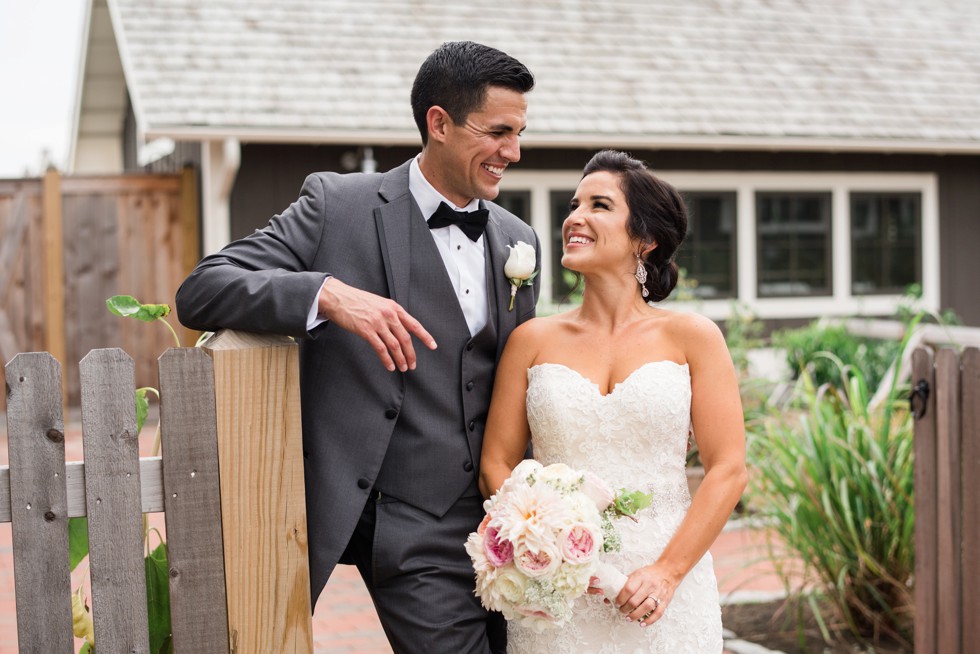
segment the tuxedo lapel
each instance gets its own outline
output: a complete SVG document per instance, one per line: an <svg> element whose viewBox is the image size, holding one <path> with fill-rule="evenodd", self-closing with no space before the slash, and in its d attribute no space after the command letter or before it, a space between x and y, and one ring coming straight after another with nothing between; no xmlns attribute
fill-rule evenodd
<svg viewBox="0 0 980 654"><path fill-rule="evenodd" d="M413 206L412 198L408 188L408 164L404 164L386 174L379 191L382 198L389 202L377 208L374 212L389 291L393 300L403 306L407 306L410 281L411 224Z"/></svg>
<svg viewBox="0 0 980 654"><path fill-rule="evenodd" d="M510 299L511 286L504 273L504 266L509 255L508 245L512 245L510 238L505 232L496 213L496 209L491 207L485 236L487 240L488 246L492 285L488 287L488 295L492 294L491 303L496 305L491 312L491 317L495 314L498 338L498 360L507 336L517 325L517 310L508 310Z"/></svg>

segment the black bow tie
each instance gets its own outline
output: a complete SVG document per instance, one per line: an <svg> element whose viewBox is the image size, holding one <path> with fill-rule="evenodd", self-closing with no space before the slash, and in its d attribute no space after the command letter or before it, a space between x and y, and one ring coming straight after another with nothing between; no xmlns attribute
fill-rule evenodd
<svg viewBox="0 0 980 654"><path fill-rule="evenodd" d="M454 210L444 202L440 202L439 206L427 222L430 229L435 229L455 224L459 227L470 240L476 242L484 232L488 219L489 211L485 209L479 209L471 212L459 211Z"/></svg>

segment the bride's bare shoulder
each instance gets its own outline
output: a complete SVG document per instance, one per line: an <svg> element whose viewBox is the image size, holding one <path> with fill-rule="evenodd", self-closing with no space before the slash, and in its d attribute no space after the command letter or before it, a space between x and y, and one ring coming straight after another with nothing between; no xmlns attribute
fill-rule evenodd
<svg viewBox="0 0 980 654"><path fill-rule="evenodd" d="M521 341L541 342L546 341L569 329L571 322L569 315L572 311L559 314L532 318L518 326L511 334L510 339L517 339Z"/></svg>

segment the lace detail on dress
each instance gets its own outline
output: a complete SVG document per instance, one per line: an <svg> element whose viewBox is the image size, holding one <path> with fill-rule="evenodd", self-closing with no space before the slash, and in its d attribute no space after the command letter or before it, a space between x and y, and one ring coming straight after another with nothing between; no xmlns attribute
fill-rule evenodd
<svg viewBox="0 0 980 654"><path fill-rule="evenodd" d="M690 431L691 386L688 366L669 361L645 363L603 396L597 385L576 371L561 364L540 364L529 369L526 404L535 458L546 465L561 462L573 467L590 470L605 479L614 488L645 488L654 494L653 506L641 513L637 524L623 519L618 524L623 543L622 551L604 556L626 574L657 559L691 505L685 471L686 448ZM710 554L706 554L680 584L662 619L648 628L626 622L617 611L595 596L579 599L571 625L539 634L513 623L508 624L508 652L512 654L573 654L720 653L723 648L718 594Z"/></svg>

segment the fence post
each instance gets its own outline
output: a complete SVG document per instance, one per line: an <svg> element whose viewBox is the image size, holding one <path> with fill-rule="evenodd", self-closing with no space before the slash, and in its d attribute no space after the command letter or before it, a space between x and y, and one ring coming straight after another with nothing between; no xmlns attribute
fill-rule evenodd
<svg viewBox="0 0 980 654"><path fill-rule="evenodd" d="M915 468L914 476L915 498L915 526L914 651L918 654L937 654L937 612L938 608L937 583L938 562L937 558L938 508L937 504L936 385L933 350L928 347L919 347L914 351L912 359L912 378L913 392Z"/></svg>
<svg viewBox="0 0 980 654"><path fill-rule="evenodd" d="M964 351L961 358L962 366L962 425L961 451L962 471L962 573L960 577L962 585L962 615L964 619L962 632L962 652L968 652L980 644L980 595L976 582L980 575L980 350L972 346Z"/></svg>
<svg viewBox="0 0 980 654"><path fill-rule="evenodd" d="M63 204L60 172L53 168L46 171L43 179L42 200L43 265L44 347L63 367L67 364L66 324L64 311L65 291L63 219ZM63 395L67 404L66 381L63 378Z"/></svg>
<svg viewBox="0 0 980 654"><path fill-rule="evenodd" d="M312 627L299 388L298 345L286 337L223 331L211 338L203 347L213 358L221 496L221 506L230 642L236 654L312 653Z"/></svg>

